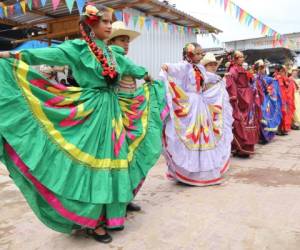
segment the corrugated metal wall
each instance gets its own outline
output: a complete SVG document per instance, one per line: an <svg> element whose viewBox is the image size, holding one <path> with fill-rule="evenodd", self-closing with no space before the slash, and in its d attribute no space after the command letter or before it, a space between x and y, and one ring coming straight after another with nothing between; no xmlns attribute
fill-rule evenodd
<svg viewBox="0 0 300 250"><path fill-rule="evenodd" d="M156 29L152 27L148 30L145 23L143 30L141 31L138 22L135 28L131 17L128 28L138 31L142 33L130 46L129 52L128 56L137 64L146 67L150 73L154 78L157 78L160 68L163 63L170 62L172 63L177 62L182 59L182 50L185 44L189 42L196 42L197 40L195 34L181 34L177 31L173 32L161 30L159 27ZM123 10L133 15L144 15L140 12L132 9L127 9Z"/></svg>

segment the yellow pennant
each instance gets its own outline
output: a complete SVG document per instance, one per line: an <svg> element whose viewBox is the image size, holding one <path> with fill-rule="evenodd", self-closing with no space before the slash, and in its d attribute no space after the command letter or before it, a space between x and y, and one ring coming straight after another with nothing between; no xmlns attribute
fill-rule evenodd
<svg viewBox="0 0 300 250"><path fill-rule="evenodd" d="M26 12L26 2L25 1L21 1L20 3L22 10L25 15Z"/></svg>
<svg viewBox="0 0 300 250"><path fill-rule="evenodd" d="M168 30L168 23L164 22L163 25L164 31L167 32Z"/></svg>
<svg viewBox="0 0 300 250"><path fill-rule="evenodd" d="M141 31L143 29L145 22L145 17L143 16L139 16L139 24Z"/></svg>
<svg viewBox="0 0 300 250"><path fill-rule="evenodd" d="M7 10L7 6L3 5L3 8L5 17L9 16L8 15Z"/></svg>

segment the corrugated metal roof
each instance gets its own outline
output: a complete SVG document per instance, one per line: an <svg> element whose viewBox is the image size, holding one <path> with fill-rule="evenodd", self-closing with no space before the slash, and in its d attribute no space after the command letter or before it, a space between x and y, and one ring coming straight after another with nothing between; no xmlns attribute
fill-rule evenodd
<svg viewBox="0 0 300 250"><path fill-rule="evenodd" d="M91 2L103 4L109 7L116 8L129 6L131 8L139 10L143 12L150 13L160 9L165 11L157 12L153 13L153 16L164 19L169 22L172 22L176 24L195 27L207 30L212 33L217 33L222 31L202 21L197 19L192 16L177 9L168 4L166 4L157 0L129 0L125 1L115 0L111 1L103 0L97 0ZM46 21L53 19L70 15L78 15L78 10L75 2L74 7L71 13L69 11L64 1L61 1L57 9L54 11L52 6L52 2L48 0L44 7L35 8L33 7L32 11L28 10L28 12L24 15L12 16L7 18L8 22L10 20L16 22L20 24L27 24ZM16 1L10 0L2 2L7 5L16 3ZM0 21L1 24L1 18Z"/></svg>

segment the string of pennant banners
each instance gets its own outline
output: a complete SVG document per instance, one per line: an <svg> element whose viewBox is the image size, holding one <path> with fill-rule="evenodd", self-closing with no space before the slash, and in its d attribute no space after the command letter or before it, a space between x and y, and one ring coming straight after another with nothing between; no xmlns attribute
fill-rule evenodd
<svg viewBox="0 0 300 250"><path fill-rule="evenodd" d="M293 49L297 47L297 42L286 37L273 29L256 18L248 12L236 4L231 0L208 0L209 4L217 4L227 13L236 18L239 22L239 23L244 24L250 27L251 26L256 30L260 32L262 35L272 37L273 39L273 47L276 47L278 44L284 47Z"/></svg>
<svg viewBox="0 0 300 250"><path fill-rule="evenodd" d="M152 29L150 28L162 30L166 32L177 32L181 34L208 34L209 32L205 29L183 26L178 25L171 23L166 22L162 20L152 17L145 16L132 14L125 11L120 10L116 10L114 13L116 20L125 22L127 27L131 21L133 24L134 28L139 28L141 31L145 26L148 30ZM21 0L14 4L10 5L5 5L4 3L0 3L0 18L6 18L12 16L26 14L26 10L32 10L32 8L37 8L46 6L47 0ZM86 0L64 0L71 14L74 7L75 1L80 14L82 13ZM53 10L56 10L59 5L61 0L51 0Z"/></svg>

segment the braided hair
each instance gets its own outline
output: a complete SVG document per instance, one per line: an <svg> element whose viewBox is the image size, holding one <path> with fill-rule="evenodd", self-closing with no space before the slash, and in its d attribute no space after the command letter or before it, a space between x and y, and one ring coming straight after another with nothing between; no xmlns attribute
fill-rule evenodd
<svg viewBox="0 0 300 250"><path fill-rule="evenodd" d="M101 64L103 69L102 74L107 82L110 84L114 84L117 80L118 78L118 74L116 70L115 71L115 66L113 61L111 61L111 65L110 66L107 60L107 59L104 55L102 50L96 45L95 38L91 35L92 33L92 29L91 27L98 23L101 19L104 13L110 12L112 11L108 8L102 5L97 4L92 6L97 11L99 11L94 15L95 14L89 15L82 15L80 18L79 25L81 34L83 38L86 42L94 55ZM90 3L84 7L83 11L86 12L87 8L91 8L91 7ZM110 59L112 59L112 55L110 55Z"/></svg>

